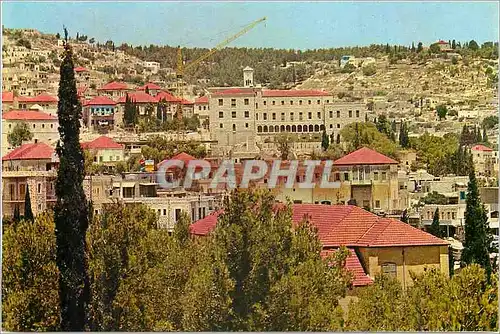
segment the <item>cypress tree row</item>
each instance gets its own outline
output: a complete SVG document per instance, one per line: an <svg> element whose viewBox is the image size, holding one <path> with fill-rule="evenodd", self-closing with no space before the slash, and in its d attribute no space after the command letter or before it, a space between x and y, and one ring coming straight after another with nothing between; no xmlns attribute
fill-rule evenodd
<svg viewBox="0 0 500 334"><path fill-rule="evenodd" d="M489 250L492 239L492 236L489 227L486 210L481 202L479 194L474 169L469 175L469 180L466 201L465 224L465 235L464 248L461 255L461 267L475 263L484 268L489 278L492 271L492 267L489 256Z"/></svg>
<svg viewBox="0 0 500 334"><path fill-rule="evenodd" d="M88 228L88 205L82 184L84 177L84 154L79 142L80 122L82 115L82 108L78 99L74 72L73 53L68 41L68 34L65 28L64 56L60 68L60 73L58 113L60 140L57 145L56 151L60 159L60 163L55 187L57 199L54 211L56 242L57 247L56 260L59 271L59 289L61 320L61 331L85 331L86 315L86 310L89 299L89 284L87 270L87 260L85 255L86 243L86 232Z"/></svg>
<svg viewBox="0 0 500 334"><path fill-rule="evenodd" d="M442 227L440 226L439 213L439 208L436 208L435 212L434 212L432 224L431 224L429 232L433 235L437 237L442 238L444 237Z"/></svg>
<svg viewBox="0 0 500 334"><path fill-rule="evenodd" d="M29 190L29 186L27 184L26 188L25 199L25 211L24 218L26 220L33 221L34 219L33 211L32 211L30 194Z"/></svg>

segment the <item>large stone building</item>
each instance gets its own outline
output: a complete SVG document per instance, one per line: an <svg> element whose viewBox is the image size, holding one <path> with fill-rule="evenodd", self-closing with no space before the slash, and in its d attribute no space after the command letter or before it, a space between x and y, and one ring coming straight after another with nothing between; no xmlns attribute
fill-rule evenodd
<svg viewBox="0 0 500 334"><path fill-rule="evenodd" d="M335 102L332 94L323 91L313 90L270 90L254 86L252 69L246 68L244 72L244 87L213 91L208 98L210 131L213 140L217 141L216 151L221 154L226 154L231 151L257 152L256 143L270 141L277 134L285 133L297 136L297 140L319 141L323 129L339 143L342 139L339 133L345 125L353 122L365 120L366 106L360 103ZM202 103L197 103L198 111Z"/></svg>

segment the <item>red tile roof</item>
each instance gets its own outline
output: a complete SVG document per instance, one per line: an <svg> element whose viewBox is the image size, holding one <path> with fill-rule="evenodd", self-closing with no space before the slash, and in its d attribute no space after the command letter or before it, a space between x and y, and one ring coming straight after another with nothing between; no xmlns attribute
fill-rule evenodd
<svg viewBox="0 0 500 334"><path fill-rule="evenodd" d="M181 99L167 92L163 91L160 91L155 97L158 102L164 100L167 102L181 102Z"/></svg>
<svg viewBox="0 0 500 334"><path fill-rule="evenodd" d="M448 42L441 40L440 41L439 39L438 44L450 44Z"/></svg>
<svg viewBox="0 0 500 334"><path fill-rule="evenodd" d="M355 206L310 204L292 204L292 221L297 224L306 218L317 228L320 241L325 248L345 246L350 247L378 247L447 245L447 242L395 219L382 218L374 214ZM192 224L190 228L192 235L206 235L215 228L218 215L222 213L222 209Z"/></svg>
<svg viewBox="0 0 500 334"><path fill-rule="evenodd" d="M25 97L21 96L17 99L21 102L32 102L37 103L41 102L46 103L56 103L58 102L58 98L53 96L46 93L43 93L39 95L34 97Z"/></svg>
<svg viewBox="0 0 500 334"><path fill-rule="evenodd" d="M101 90L128 90L129 88L127 84L122 82L110 82L98 89Z"/></svg>
<svg viewBox="0 0 500 334"><path fill-rule="evenodd" d="M493 151L492 149L483 145L479 144L474 146L471 149L471 150L476 151L482 151L489 152Z"/></svg>
<svg viewBox="0 0 500 334"><path fill-rule="evenodd" d="M3 161L18 160L41 159L51 159L54 153L54 149L48 145L44 143L29 143L20 146L9 153L2 158Z"/></svg>
<svg viewBox="0 0 500 334"><path fill-rule="evenodd" d="M2 91L2 103L12 103L14 100L14 93L12 92L6 91Z"/></svg>
<svg viewBox="0 0 500 334"><path fill-rule="evenodd" d="M33 120L55 120L58 118L56 117L40 111L26 110L12 110L2 114L2 119L7 120L24 120L28 121Z"/></svg>
<svg viewBox="0 0 500 334"><path fill-rule="evenodd" d="M116 105L116 102L109 98L105 96L98 96L84 103L85 106L90 105Z"/></svg>
<svg viewBox="0 0 500 334"><path fill-rule="evenodd" d="M77 95L80 97L85 93L88 88L87 86L81 86L83 87L78 87L77 90Z"/></svg>
<svg viewBox="0 0 500 334"><path fill-rule="evenodd" d="M145 93L145 92L141 91L138 91L134 92L128 93L129 98L136 103L157 103L157 98ZM125 103L127 97L123 96L118 99L117 103Z"/></svg>
<svg viewBox="0 0 500 334"><path fill-rule="evenodd" d="M156 84L152 83L147 83L147 84L138 88L140 90L145 90L147 88L150 90L161 90L161 87Z"/></svg>
<svg viewBox="0 0 500 334"><path fill-rule="evenodd" d="M208 104L209 102L208 96L204 96L200 97L196 99L195 100L195 104Z"/></svg>
<svg viewBox="0 0 500 334"><path fill-rule="evenodd" d="M263 90L262 95L264 97L309 97L328 96L332 96L332 94L323 91L315 90Z"/></svg>
<svg viewBox="0 0 500 334"><path fill-rule="evenodd" d="M372 284L374 282L364 271L360 261L353 249L349 249L349 255L346 261L345 267L348 271L353 272L354 278L352 283L354 287L360 286L364 286ZM336 251L336 250L322 250L321 255L325 257Z"/></svg>
<svg viewBox="0 0 500 334"><path fill-rule="evenodd" d="M77 67L73 70L76 72L87 72L89 71L85 68L80 66L81 67Z"/></svg>
<svg viewBox="0 0 500 334"><path fill-rule="evenodd" d="M239 95L248 95L252 96L255 95L255 90L252 88L230 88L232 89L228 89L212 93L213 96L222 96L226 95L230 96Z"/></svg>
<svg viewBox="0 0 500 334"><path fill-rule="evenodd" d="M181 103L184 105L191 105L195 103L190 101L189 101L185 99L184 100L183 98Z"/></svg>
<svg viewBox="0 0 500 334"><path fill-rule="evenodd" d="M366 165L389 164L398 164L398 162L382 154L368 148L364 147L334 161L334 165Z"/></svg>
<svg viewBox="0 0 500 334"><path fill-rule="evenodd" d="M117 143L110 138L106 136L102 136L90 142L87 142L81 143L82 148L87 149L93 149L97 150L102 149L123 149L124 145Z"/></svg>

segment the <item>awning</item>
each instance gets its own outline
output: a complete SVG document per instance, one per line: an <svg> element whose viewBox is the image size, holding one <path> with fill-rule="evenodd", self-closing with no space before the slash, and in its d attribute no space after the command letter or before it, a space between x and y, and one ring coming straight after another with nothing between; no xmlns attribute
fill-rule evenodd
<svg viewBox="0 0 500 334"><path fill-rule="evenodd" d="M120 182L113 182L113 187L116 188L121 188L119 187L128 188L135 187L136 183L136 181L124 181Z"/></svg>

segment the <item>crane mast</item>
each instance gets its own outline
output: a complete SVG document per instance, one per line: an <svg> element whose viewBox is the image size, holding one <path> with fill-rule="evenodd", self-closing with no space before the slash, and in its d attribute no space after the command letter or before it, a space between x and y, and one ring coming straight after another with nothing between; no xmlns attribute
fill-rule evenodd
<svg viewBox="0 0 500 334"><path fill-rule="evenodd" d="M184 66L183 60L182 51L180 46L178 46L177 55L177 83L178 95L183 101L183 94L182 81L185 73L195 67L203 61L208 58L215 53L246 33L260 23L267 20L266 16L260 19L255 21L248 25L239 32L232 36L221 42L208 52L200 57ZM178 110L177 115L180 120L182 117L182 101L181 103L180 110Z"/></svg>

